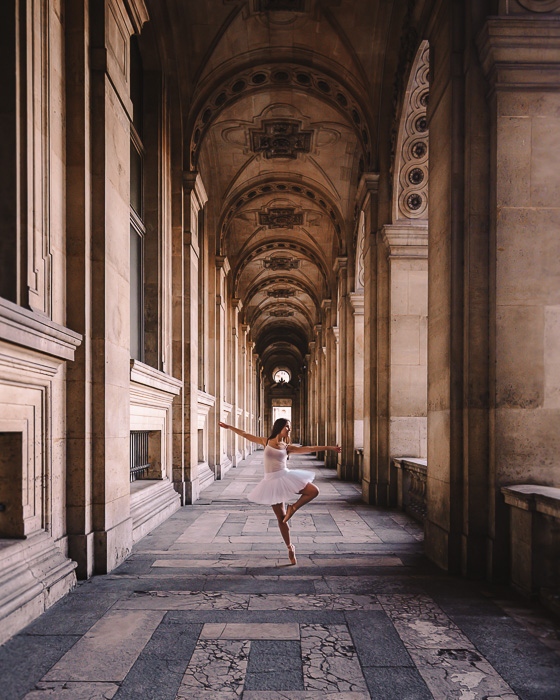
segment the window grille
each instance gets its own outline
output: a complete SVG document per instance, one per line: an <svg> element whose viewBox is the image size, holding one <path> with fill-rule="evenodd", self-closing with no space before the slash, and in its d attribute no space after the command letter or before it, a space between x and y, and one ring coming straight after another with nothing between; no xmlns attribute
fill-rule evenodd
<svg viewBox="0 0 560 700"><path fill-rule="evenodd" d="M130 482L144 478L150 466L149 457L149 431L130 431Z"/></svg>

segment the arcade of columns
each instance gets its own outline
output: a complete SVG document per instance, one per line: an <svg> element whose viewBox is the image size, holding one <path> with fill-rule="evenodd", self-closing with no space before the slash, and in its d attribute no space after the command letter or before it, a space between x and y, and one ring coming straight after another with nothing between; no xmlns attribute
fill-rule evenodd
<svg viewBox="0 0 560 700"><path fill-rule="evenodd" d="M360 482L365 503L406 508L425 523L427 556L447 571L508 581L527 594L545 596L560 585L557 554L560 511L560 325L559 172L556 164L560 130L560 0L459 1L321 0L9 0L0 8L1 56L6 81L0 116L4 134L0 232L0 641L7 638L85 578L113 570L127 558L133 544L252 452L252 445L217 426L220 420L261 435L269 431L276 410L290 408L294 441L342 446L342 454L317 455L343 479ZM277 371L287 372L289 382L274 382Z"/></svg>

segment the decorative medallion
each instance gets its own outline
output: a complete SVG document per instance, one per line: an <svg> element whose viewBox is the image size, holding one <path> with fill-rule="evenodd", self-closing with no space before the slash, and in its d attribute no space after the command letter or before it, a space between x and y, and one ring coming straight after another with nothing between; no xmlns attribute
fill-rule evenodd
<svg viewBox="0 0 560 700"><path fill-rule="evenodd" d="M257 0L257 11L280 11L305 12L305 0Z"/></svg>
<svg viewBox="0 0 560 700"><path fill-rule="evenodd" d="M286 298L295 296L295 290L288 288L279 288L277 289L268 291L267 294L269 297L278 298Z"/></svg>
<svg viewBox="0 0 560 700"><path fill-rule="evenodd" d="M270 229L278 229L285 228L290 229L303 224L303 213L295 213L295 208L285 207L269 208L266 212L259 212L259 224Z"/></svg>
<svg viewBox="0 0 560 700"><path fill-rule="evenodd" d="M284 120L278 121L263 121L261 131L251 130L251 150L256 153L263 153L267 159L276 158L283 158L296 159L299 153L310 153L312 131L301 130L301 122Z"/></svg>
<svg viewBox="0 0 560 700"><path fill-rule="evenodd" d="M284 256L276 256L264 259L263 261L263 265L265 269L269 269L274 271L283 270L287 270L298 269L299 265L299 260L295 258Z"/></svg>
<svg viewBox="0 0 560 700"><path fill-rule="evenodd" d="M276 309L278 310L274 310L270 311L269 316L272 317L281 318L285 318L294 316L294 311L291 311L287 309Z"/></svg>

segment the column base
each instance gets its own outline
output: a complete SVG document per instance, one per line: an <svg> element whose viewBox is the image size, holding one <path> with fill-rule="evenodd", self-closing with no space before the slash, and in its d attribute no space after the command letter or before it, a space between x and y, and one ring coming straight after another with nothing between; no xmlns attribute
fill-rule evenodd
<svg viewBox="0 0 560 700"><path fill-rule="evenodd" d="M176 492L179 493L182 506L195 503L200 498L200 486L199 479L197 478L192 481L174 481L173 486Z"/></svg>
<svg viewBox="0 0 560 700"><path fill-rule="evenodd" d="M116 568L125 561L131 552L132 546L132 518L130 517L108 530L98 531L94 533L94 542L95 562L94 573L99 574L104 574L108 573Z"/></svg>
<svg viewBox="0 0 560 700"><path fill-rule="evenodd" d="M87 534L71 535L68 536L68 551L69 557L77 563L76 573L78 580L84 580L90 578L94 572L94 533L92 532Z"/></svg>

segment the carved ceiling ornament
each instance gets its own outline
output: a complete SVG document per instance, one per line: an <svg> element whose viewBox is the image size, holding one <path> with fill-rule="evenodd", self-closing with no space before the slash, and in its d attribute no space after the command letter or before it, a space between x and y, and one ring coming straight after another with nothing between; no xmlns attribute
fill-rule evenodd
<svg viewBox="0 0 560 700"><path fill-rule="evenodd" d="M276 255L263 259L263 266L265 269L269 269L273 271L286 270L299 269L299 259L287 256Z"/></svg>
<svg viewBox="0 0 560 700"><path fill-rule="evenodd" d="M429 97L429 44L425 40L421 45L412 68L402 111L396 152L393 193L394 201L393 220L428 218L428 175L429 135L427 117L427 109Z"/></svg>
<svg viewBox="0 0 560 700"><path fill-rule="evenodd" d="M301 121L283 119L285 120L266 120L262 122L261 130L250 130L250 138L251 150L255 153L262 153L267 159L280 158L296 159L299 153L309 153L311 149L311 138L314 131L301 129Z"/></svg>
<svg viewBox="0 0 560 700"><path fill-rule="evenodd" d="M246 94L278 87L296 89L330 103L338 112L343 114L356 133L362 146L364 163L369 168L371 164L371 141L368 120L362 107L345 85L320 71L296 64L286 64L282 63L271 66L253 67L238 72L235 77L217 87L209 98L200 103L195 112L196 118L191 137L191 160L194 168L196 164L200 145L208 128L222 110Z"/></svg>
<svg viewBox="0 0 560 700"><path fill-rule="evenodd" d="M303 225L303 213L296 213L295 208L291 207L273 207L264 212L259 212L259 225L263 226L270 229L293 229L294 227Z"/></svg>
<svg viewBox="0 0 560 700"><path fill-rule="evenodd" d="M270 317L281 318L293 317L295 312L288 309L276 309L270 311L269 314Z"/></svg>
<svg viewBox="0 0 560 700"><path fill-rule="evenodd" d="M288 288L276 288L278 289L270 290L266 293L270 297L279 299L280 298L287 298L295 296L295 290Z"/></svg>

